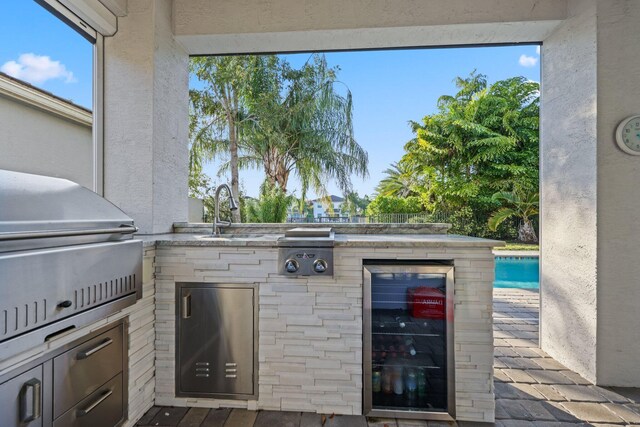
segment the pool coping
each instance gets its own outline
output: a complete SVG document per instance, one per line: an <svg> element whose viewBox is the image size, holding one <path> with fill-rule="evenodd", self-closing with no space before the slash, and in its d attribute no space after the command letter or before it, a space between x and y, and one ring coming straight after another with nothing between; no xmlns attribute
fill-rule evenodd
<svg viewBox="0 0 640 427"><path fill-rule="evenodd" d="M539 258L539 251L510 251L498 250L494 250L493 253L495 257L524 257Z"/></svg>

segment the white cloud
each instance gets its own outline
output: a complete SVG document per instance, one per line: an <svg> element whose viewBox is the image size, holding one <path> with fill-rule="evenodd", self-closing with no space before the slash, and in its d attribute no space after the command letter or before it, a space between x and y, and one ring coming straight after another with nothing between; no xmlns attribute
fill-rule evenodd
<svg viewBox="0 0 640 427"><path fill-rule="evenodd" d="M540 55L541 49L540 45L539 45L537 46L536 47L536 52L539 56Z"/></svg>
<svg viewBox="0 0 640 427"><path fill-rule="evenodd" d="M538 60L539 59L534 57L523 54L522 54L519 59L519 64L524 67L533 67L537 64Z"/></svg>
<svg viewBox="0 0 640 427"><path fill-rule="evenodd" d="M65 83L72 83L77 81L72 72L66 69L65 65L61 64L60 61L54 61L48 56L29 53L25 53L20 55L17 61L12 60L5 63L0 67L1 71L15 78L20 79L35 84L43 83L52 79L63 79Z"/></svg>

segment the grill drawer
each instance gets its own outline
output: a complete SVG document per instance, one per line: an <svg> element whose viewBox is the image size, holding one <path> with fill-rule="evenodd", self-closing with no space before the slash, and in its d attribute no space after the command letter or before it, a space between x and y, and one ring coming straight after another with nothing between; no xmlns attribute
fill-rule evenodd
<svg viewBox="0 0 640 427"><path fill-rule="evenodd" d="M80 245L61 248L20 252L0 255L0 342L111 301L133 294L141 295L142 265L141 261L142 241L129 240L91 245Z"/></svg>
<svg viewBox="0 0 640 427"><path fill-rule="evenodd" d="M95 391L103 384L123 370L123 325L118 326L60 355L53 360L54 380L54 418L58 417L71 407Z"/></svg>
<svg viewBox="0 0 640 427"><path fill-rule="evenodd" d="M124 419L123 384L123 380L122 373L118 375L99 388L93 393L65 413L53 422L53 427L112 427L119 424Z"/></svg>

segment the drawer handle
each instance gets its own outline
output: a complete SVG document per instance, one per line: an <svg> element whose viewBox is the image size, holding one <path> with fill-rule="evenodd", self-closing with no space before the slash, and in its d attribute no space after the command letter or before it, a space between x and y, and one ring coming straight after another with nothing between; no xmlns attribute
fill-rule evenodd
<svg viewBox="0 0 640 427"><path fill-rule="evenodd" d="M237 371L237 369L233 368L229 368L225 369L225 372L228 373L236 373Z"/></svg>
<svg viewBox="0 0 640 427"><path fill-rule="evenodd" d="M88 414L99 405L109 397L113 394L113 390L109 390L105 392L97 399L97 400L85 408L77 411L77 416L80 417L84 416Z"/></svg>
<svg viewBox="0 0 640 427"><path fill-rule="evenodd" d="M237 375L233 374L226 374L225 377L228 378L237 378Z"/></svg>
<svg viewBox="0 0 640 427"><path fill-rule="evenodd" d="M31 422L41 417L41 382L35 378L28 381L24 384L20 399L20 421L25 422ZM31 389L31 414L28 414L28 409L29 405L27 401L27 394L29 389Z"/></svg>
<svg viewBox="0 0 640 427"><path fill-rule="evenodd" d="M79 360L85 359L113 343L113 340L110 338L104 339L101 343L90 349L82 352L78 353L76 358Z"/></svg>

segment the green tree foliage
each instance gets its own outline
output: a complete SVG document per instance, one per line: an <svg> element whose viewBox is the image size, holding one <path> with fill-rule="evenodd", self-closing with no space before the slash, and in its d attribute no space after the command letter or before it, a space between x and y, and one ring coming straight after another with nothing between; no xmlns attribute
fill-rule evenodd
<svg viewBox="0 0 640 427"><path fill-rule="evenodd" d="M538 214L539 210L539 194L530 192L528 193L521 190L515 190L511 192L499 192L494 194L493 197L496 201L500 201L503 207L494 212L488 219L488 225L490 230L495 231L499 225L509 218L515 217L522 221L519 226L518 231L518 240L525 243L537 243L538 239L532 223L531 217Z"/></svg>
<svg viewBox="0 0 640 427"><path fill-rule="evenodd" d="M380 182L376 188L376 193L383 196L390 196L403 197L419 195L420 191L424 186L419 171L415 169L414 165L409 162L394 163L384 171L386 176Z"/></svg>
<svg viewBox="0 0 640 427"><path fill-rule="evenodd" d="M378 195L370 202L366 209L366 214L369 216L375 216L381 214L407 214L424 212L424 208L421 201L420 197L414 196L402 197Z"/></svg>
<svg viewBox="0 0 640 427"><path fill-rule="evenodd" d="M357 143L353 134L353 105L350 91L337 80L338 67L328 67L324 55L313 54L303 67L295 69L285 60L272 55L196 58L192 60L192 71L205 85L204 89L191 91L191 136L192 168L202 167L198 163L222 155L230 157L221 169L222 173L231 170L232 182L239 168L259 168L263 170L269 183L286 191L290 176L294 176L300 181L302 190L301 209L308 189L314 189L319 195L327 195L326 184L333 179L345 194L351 192L351 175L367 177L368 155Z"/></svg>
<svg viewBox="0 0 640 427"><path fill-rule="evenodd" d="M346 200L340 205L341 212L350 216L364 215L367 207L371 201L367 194L363 197L359 196L358 192L352 192L344 196Z"/></svg>
<svg viewBox="0 0 640 427"><path fill-rule="evenodd" d="M245 203L245 215L247 222L254 223L282 223L286 221L288 209L295 201L295 197L286 193L283 189L267 181L261 186L260 198L257 200L250 200Z"/></svg>
<svg viewBox="0 0 640 427"><path fill-rule="evenodd" d="M523 77L515 77L499 81L489 86L484 75L473 72L469 77L456 79L457 93L452 96L447 95L439 97L437 113L423 117L422 123L411 122L416 137L405 145L405 154L399 163L398 170L409 170L416 174L415 179L421 183L418 192L425 207L431 212L448 212L453 216L469 208L473 214L460 221L477 221L480 228L485 226L489 214L501 206L502 200L493 197L494 193L515 190L536 193L538 188L539 144L538 136L539 122L539 84L527 80ZM493 235L485 227L485 231L476 234ZM509 233L503 228L502 237Z"/></svg>
<svg viewBox="0 0 640 427"><path fill-rule="evenodd" d="M190 143L190 170L201 173L203 163L217 157L227 157L231 175L231 188L235 195L239 195L239 167L238 163L239 149L243 135L243 131L250 119L247 114L243 97L247 89L247 70L252 58L241 56L192 57L190 64L190 71L203 85L203 89L190 89L190 121L189 125ZM232 212L234 222L240 222L240 211Z"/></svg>
<svg viewBox="0 0 640 427"><path fill-rule="evenodd" d="M315 54L301 69L293 69L285 60L278 60L276 68L263 71L255 70L251 93L248 97L251 113L259 118L246 147L243 162L256 167L263 167L268 181L286 191L289 178L293 173L301 183L303 200L308 189L314 189L318 194L326 195L326 183L333 178L344 193L351 192L351 174L367 177L368 155L355 141L352 122L353 108L351 92L344 88L344 94L339 93L337 77L338 68L329 68L323 55Z"/></svg>

